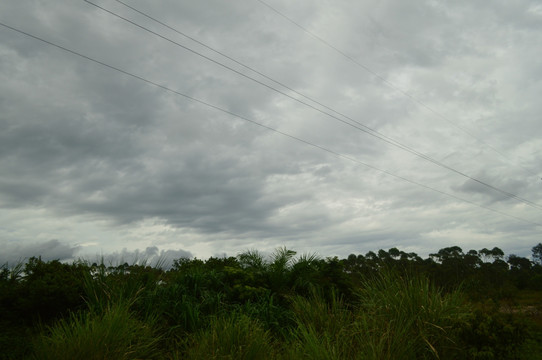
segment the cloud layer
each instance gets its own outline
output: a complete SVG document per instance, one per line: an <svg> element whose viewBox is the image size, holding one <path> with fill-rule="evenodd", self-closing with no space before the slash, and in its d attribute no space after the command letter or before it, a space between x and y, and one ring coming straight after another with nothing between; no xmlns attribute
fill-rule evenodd
<svg viewBox="0 0 542 360"><path fill-rule="evenodd" d="M135 12L113 0L103 0L95 3L174 41L176 45L85 2L3 2L0 6L1 22L227 111L223 112L0 26L0 244L8 244L4 261L34 254L67 259L76 255L146 253L149 248L203 257L255 248L265 251L284 245L299 251L341 256L393 246L425 254L453 244L475 249L493 245L525 256L540 239L540 208L516 201L471 179L477 179L536 204L542 204L540 173L542 73L540 69L542 12L533 1L478 3L466 2L343 1L331 3L272 1L266 3L327 43L311 36L261 2L189 1L130 1L126 3L283 84L286 88ZM399 148L404 146L454 170L445 169ZM249 119L305 141L299 141L243 120ZM387 141L368 135L365 126L378 131Z"/></svg>

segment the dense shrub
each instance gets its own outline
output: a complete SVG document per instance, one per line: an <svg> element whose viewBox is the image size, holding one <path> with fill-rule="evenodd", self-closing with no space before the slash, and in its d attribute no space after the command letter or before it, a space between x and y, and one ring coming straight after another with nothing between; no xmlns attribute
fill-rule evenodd
<svg viewBox="0 0 542 360"><path fill-rule="evenodd" d="M522 346L528 337L527 332L527 324L523 318L514 314L506 314L496 311L491 311L478 309L471 313L458 330L458 336L465 351L464 356L468 359L493 360L522 359Z"/></svg>

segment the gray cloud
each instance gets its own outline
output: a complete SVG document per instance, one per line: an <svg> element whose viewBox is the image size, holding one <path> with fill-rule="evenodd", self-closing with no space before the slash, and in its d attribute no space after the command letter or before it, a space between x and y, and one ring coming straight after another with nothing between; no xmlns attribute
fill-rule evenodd
<svg viewBox="0 0 542 360"><path fill-rule="evenodd" d="M54 239L43 242L31 244L21 244L10 242L8 242L6 247L0 255L0 264L8 263L10 265L20 262L24 262L31 257L41 257L41 259L45 261L56 260L64 261L73 260L80 247L76 246L72 246L68 244L60 242L59 240Z"/></svg>
<svg viewBox="0 0 542 360"><path fill-rule="evenodd" d="M0 208L0 242L31 248L51 237L91 245L117 257L194 255L202 257L220 253L233 254L253 246L267 251L284 244L301 251L318 249L343 255L394 246L435 252L434 245L471 242L521 250L539 242L537 228L417 186L264 129L0 27ZM275 1L269 3L392 83L392 87L309 36L258 2L190 1L162 1L151 4L133 0L130 4L395 140L474 177L540 204L542 200L539 178L542 131L539 125L541 83L539 15L529 2L482 4L458 1L452 4L350 1L333 4ZM533 222L539 213L452 172L429 163L255 83L82 2L65 1L50 7L38 2L2 2L0 11L11 25L258 122L438 190ZM114 1L104 0L97 3L264 82L269 81L136 14ZM506 155L505 159L479 139ZM467 129L474 138L455 127ZM14 254L25 252L9 247ZM396 89L407 91L414 100Z"/></svg>
<svg viewBox="0 0 542 360"><path fill-rule="evenodd" d="M136 264L143 265L158 266L166 269L172 266L174 260L178 260L182 258L192 258L193 256L190 252L181 249L173 250L159 250L159 248L154 245L143 250L136 249L132 250L123 249L115 252L96 256L95 261L98 263L102 263L108 266L116 266L126 263L130 265L134 265Z"/></svg>

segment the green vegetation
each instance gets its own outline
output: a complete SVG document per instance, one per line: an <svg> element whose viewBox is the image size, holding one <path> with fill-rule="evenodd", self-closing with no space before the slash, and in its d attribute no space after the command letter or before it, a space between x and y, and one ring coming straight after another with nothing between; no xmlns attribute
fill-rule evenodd
<svg viewBox="0 0 542 360"><path fill-rule="evenodd" d="M395 248L359 255L353 254L344 259L302 255L297 257L294 251L282 247L267 257L253 250L229 258L177 259L169 270L143 263L111 266L78 262L70 264L31 258L25 264L0 268L0 359L459 359L542 359L542 266L539 255L542 244L533 248L534 261L514 255L506 256L499 248L464 251L456 246L442 249L424 259L413 253L405 253Z"/></svg>
<svg viewBox="0 0 542 360"><path fill-rule="evenodd" d="M186 358L191 359L236 359L245 360L270 358L274 351L271 336L258 321L243 314L235 314L232 316L223 316L212 319L207 328L196 333L191 340L186 352Z"/></svg>
<svg viewBox="0 0 542 360"><path fill-rule="evenodd" d="M41 336L37 337L34 344L34 353L30 358L38 360L70 360L133 359L157 359L161 358L158 348L159 338L154 331L152 322L144 322L135 318L130 312L128 304L120 304L109 307L102 315L91 312L81 312L60 320L52 326L43 331Z"/></svg>

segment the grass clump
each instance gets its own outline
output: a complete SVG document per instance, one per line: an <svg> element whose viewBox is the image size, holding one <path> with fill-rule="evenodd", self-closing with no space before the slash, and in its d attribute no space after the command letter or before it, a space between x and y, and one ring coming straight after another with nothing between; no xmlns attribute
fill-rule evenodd
<svg viewBox="0 0 542 360"><path fill-rule="evenodd" d="M433 286L427 278L422 276L400 276L390 271L384 271L363 283L363 287L360 293L360 308L356 324L359 333L363 335L363 345L368 359L415 359L454 358L455 354L459 350L455 342L454 328L462 322L468 312L460 292L456 291L445 293Z"/></svg>
<svg viewBox="0 0 542 360"><path fill-rule="evenodd" d="M129 306L122 304L112 306L102 314L98 314L91 312L84 312L73 314L67 318L61 320L54 325L48 328L46 332L37 339L34 344L34 353L31 359L42 360L93 360L116 359L120 360L137 359L153 359L158 358L158 343L159 339L149 324L136 319L129 311Z"/></svg>
<svg viewBox="0 0 542 360"><path fill-rule="evenodd" d="M400 276L390 271L384 271L379 274L366 280L358 294L358 304L345 304L335 296L331 296L331 300L325 300L323 296L314 296L308 299L300 297L293 300L292 304L295 314L296 326L292 331L292 339L285 353L285 358L294 359L391 359L451 359L458 358L460 349L456 342L456 335L453 330L464 318L467 312L462 298L458 292L443 293L429 283L427 278L419 276Z"/></svg>
<svg viewBox="0 0 542 360"><path fill-rule="evenodd" d="M295 297L292 301L292 305L296 327L291 330L291 342L285 347L284 355L285 359L320 359L324 360L341 359L354 359L358 349L356 335L353 331L354 315L335 294L331 294L329 302L323 296L316 293L311 298Z"/></svg>
<svg viewBox="0 0 542 360"><path fill-rule="evenodd" d="M186 359L222 359L257 360L272 359L274 355L274 350L271 337L269 331L263 329L259 322L245 315L234 314L234 315L219 317L212 319L208 328L195 334L186 355Z"/></svg>

